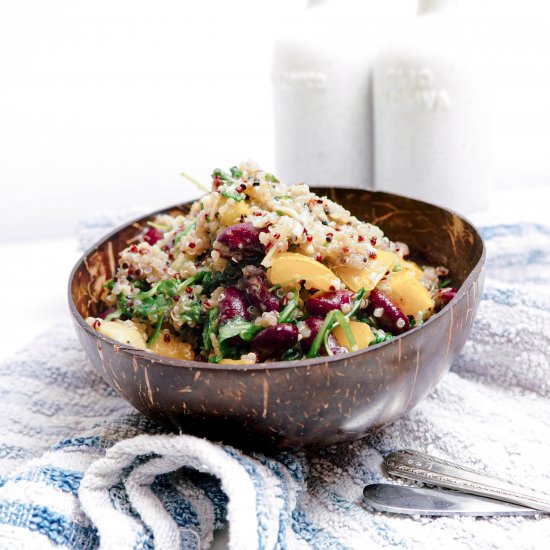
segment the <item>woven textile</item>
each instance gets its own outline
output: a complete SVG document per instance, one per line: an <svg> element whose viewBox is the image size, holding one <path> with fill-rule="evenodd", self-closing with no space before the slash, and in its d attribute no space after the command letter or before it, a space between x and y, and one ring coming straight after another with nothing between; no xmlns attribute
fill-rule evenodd
<svg viewBox="0 0 550 550"><path fill-rule="evenodd" d="M136 412L96 375L78 342L70 322L52 328L0 368L0 548L150 549L207 548L215 531L227 522L232 549L303 548L335 549L344 548L548 548L550 544L550 516L477 518L466 517L416 518L375 513L362 505L361 492L366 483L389 481L380 469L384 455L399 448L415 449L525 483L550 492L550 473L547 456L550 433L550 228L531 224L489 226L482 229L488 248L486 288L470 340L448 374L421 404L405 417L371 437L359 441L301 453L251 454L191 436L168 434ZM86 233L86 241L108 228L112 220L107 219Z"/></svg>

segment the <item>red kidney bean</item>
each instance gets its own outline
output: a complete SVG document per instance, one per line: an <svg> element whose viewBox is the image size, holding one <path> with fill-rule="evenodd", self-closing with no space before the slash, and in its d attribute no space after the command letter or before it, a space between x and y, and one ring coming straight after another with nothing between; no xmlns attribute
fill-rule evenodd
<svg viewBox="0 0 550 550"><path fill-rule="evenodd" d="M277 357L281 355L286 351L295 346L298 340L299 332L295 325L283 323L264 329L255 336L251 343L252 350L256 352L264 359Z"/></svg>
<svg viewBox="0 0 550 550"><path fill-rule="evenodd" d="M245 289L248 298L251 304L262 311L280 311L280 304L278 299L270 293L267 279L265 274L265 270L261 268L253 266L246 266L243 270Z"/></svg>
<svg viewBox="0 0 550 550"><path fill-rule="evenodd" d="M145 233L143 238L145 242L146 242L151 245L153 245L163 238L163 234L160 230L152 226L148 228L148 229Z"/></svg>
<svg viewBox="0 0 550 550"><path fill-rule="evenodd" d="M332 310L338 309L341 310L342 306L351 304L351 292L347 290L341 290L334 292L324 292L310 298L306 301L306 307L312 315L325 316Z"/></svg>
<svg viewBox="0 0 550 550"><path fill-rule="evenodd" d="M303 338L300 342L303 353L307 353L311 347L315 338L325 320L321 317L317 316L312 316L305 320L306 325L310 331L310 336ZM347 349L339 345L334 336L330 334L327 341L330 349L334 355L346 353ZM320 353L323 355L328 355L323 344L320 349Z"/></svg>
<svg viewBox="0 0 550 550"><path fill-rule="evenodd" d="M241 290L233 286L226 287L220 296L219 305L219 323L232 319L238 316L242 317L247 320L251 320L251 316L248 310L249 304L245 293Z"/></svg>
<svg viewBox="0 0 550 550"><path fill-rule="evenodd" d="M437 310L441 309L445 306L456 296L457 290L451 287L448 288L440 289L435 293L435 305Z"/></svg>
<svg viewBox="0 0 550 550"><path fill-rule="evenodd" d="M252 223L248 222L233 225L222 230L217 237L216 242L223 246L217 247L223 257L230 257L234 255L239 255L242 257L252 257L261 255L265 253L265 247L260 241L259 237L262 231L254 227Z"/></svg>
<svg viewBox="0 0 550 550"><path fill-rule="evenodd" d="M376 289L371 291L368 300L368 305L366 309L367 313L375 318L380 327L385 331L394 334L400 334L409 330L410 324L407 316L382 292ZM382 314L380 317L374 316L375 309L382 309ZM403 320L402 326L397 325L400 320Z"/></svg>

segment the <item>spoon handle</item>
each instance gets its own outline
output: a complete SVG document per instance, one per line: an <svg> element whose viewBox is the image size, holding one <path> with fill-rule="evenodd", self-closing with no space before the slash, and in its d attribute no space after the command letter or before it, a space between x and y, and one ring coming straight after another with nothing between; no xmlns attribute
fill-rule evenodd
<svg viewBox="0 0 550 550"><path fill-rule="evenodd" d="M550 512L550 495L534 489L477 470L411 450L399 450L388 455L385 459L385 468L388 474L419 481L429 484L453 489L461 492L493 498L499 500L522 505L538 510Z"/></svg>

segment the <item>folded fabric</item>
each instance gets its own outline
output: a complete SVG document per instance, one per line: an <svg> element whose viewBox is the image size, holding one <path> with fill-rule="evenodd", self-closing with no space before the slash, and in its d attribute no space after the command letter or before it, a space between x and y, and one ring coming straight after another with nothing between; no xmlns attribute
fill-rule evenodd
<svg viewBox="0 0 550 550"><path fill-rule="evenodd" d="M208 548L216 530L228 523L231 549L301 548L499 548L547 548L550 541L550 516L477 518L467 517L416 518L372 512L362 502L362 489L367 483L389 481L381 469L383 455L400 448L416 449L550 492L547 452L550 433L550 228L533 224L488 226L482 229L488 248L486 287L472 335L456 363L431 394L408 415L370 437L347 444L295 453L245 454L234 448L183 434L169 434L138 413L105 384L89 363L68 322L52 328L0 369L0 548L151 549Z"/></svg>

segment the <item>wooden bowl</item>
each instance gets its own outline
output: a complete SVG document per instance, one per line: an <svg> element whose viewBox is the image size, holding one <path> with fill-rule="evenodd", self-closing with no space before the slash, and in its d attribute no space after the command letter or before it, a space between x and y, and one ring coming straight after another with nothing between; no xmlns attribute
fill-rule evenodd
<svg viewBox="0 0 550 550"><path fill-rule="evenodd" d="M482 292L485 251L482 239L472 225L459 215L426 203L387 193L347 189L312 189L341 204L359 218L379 226L391 239L406 242L415 258L434 266L447 265L458 293L449 304L425 323L390 341L349 354L298 361L237 366L212 364L166 358L129 347L102 335L89 327L84 318L99 314L99 298L105 282L113 276L118 253L132 242L148 221L160 212L152 213L112 232L85 253L73 269L69 283L69 303L78 336L94 366L114 389L142 413L172 430L197 434L243 447L258 446L297 448L308 445L320 446L360 438L403 416L431 391L459 354L469 334ZM161 211L172 214L189 211L187 202Z"/></svg>

